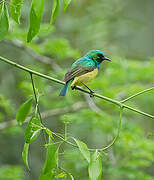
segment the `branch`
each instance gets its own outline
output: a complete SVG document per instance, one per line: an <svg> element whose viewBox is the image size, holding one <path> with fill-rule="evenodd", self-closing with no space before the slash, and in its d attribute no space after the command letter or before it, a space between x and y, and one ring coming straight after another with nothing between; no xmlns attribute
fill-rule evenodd
<svg viewBox="0 0 154 180"><path fill-rule="evenodd" d="M95 105L97 104L95 104L93 99L89 96L86 94L84 94L85 99L90 109L97 113L101 113L103 111L97 106Z"/></svg>
<svg viewBox="0 0 154 180"><path fill-rule="evenodd" d="M87 105L81 102L79 102L75 104L70 107L60 108L55 109L46 111L42 113L41 114L42 118L45 119L53 116L60 115L72 112L75 112L81 109L82 108L87 107ZM12 120L0 123L0 130L3 130L10 127L18 125L18 124L15 118L14 120ZM28 117L25 122L26 124L30 119L31 117Z"/></svg>
<svg viewBox="0 0 154 180"><path fill-rule="evenodd" d="M121 101L121 103L123 103L133 98L146 92L150 91L154 89L154 87L152 87L147 89L146 89L131 96Z"/></svg>
<svg viewBox="0 0 154 180"><path fill-rule="evenodd" d="M3 57L0 56L0 60L13 66L20 69L30 73L34 74L38 76L52 81L63 85L66 83L64 82L49 76L43 74L36 71L34 71L30 69L20 65ZM105 100L114 104L120 107L122 107L133 111L143 115L151 118L154 119L154 116L139 110L124 104L118 101L105 96L99 95L101 94L94 93L93 95L98 98ZM80 87L75 88L80 91L85 93L90 94L90 92L89 91L84 89Z"/></svg>
<svg viewBox="0 0 154 180"><path fill-rule="evenodd" d="M50 65L52 69L56 72L60 72L62 69L61 67L50 58L46 56L42 55L39 54L34 51L29 47L25 46L25 45L22 41L18 40L12 40L11 43L18 48L22 49L22 50L26 51L26 53L33 57L35 59L36 59L41 62L45 64ZM7 43L8 43L8 41L4 41Z"/></svg>

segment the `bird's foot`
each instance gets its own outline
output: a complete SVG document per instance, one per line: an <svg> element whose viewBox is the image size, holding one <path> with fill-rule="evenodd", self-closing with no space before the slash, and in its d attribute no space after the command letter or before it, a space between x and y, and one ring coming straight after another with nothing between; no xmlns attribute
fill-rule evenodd
<svg viewBox="0 0 154 180"><path fill-rule="evenodd" d="M72 88L70 89L75 90L76 88L76 86L74 85L70 87Z"/></svg>
<svg viewBox="0 0 154 180"><path fill-rule="evenodd" d="M90 97L93 98L95 96L92 94L96 93L92 90L90 90Z"/></svg>

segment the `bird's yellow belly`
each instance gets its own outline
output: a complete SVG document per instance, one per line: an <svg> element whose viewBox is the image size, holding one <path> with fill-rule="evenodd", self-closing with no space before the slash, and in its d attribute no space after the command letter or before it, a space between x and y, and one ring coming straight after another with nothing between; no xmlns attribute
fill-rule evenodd
<svg viewBox="0 0 154 180"><path fill-rule="evenodd" d="M74 78L74 79L71 85L74 86L72 85L77 85L82 86L83 84L81 83L85 83L85 84L89 82L95 78L98 72L98 69L97 68L95 69L91 72L85 74Z"/></svg>

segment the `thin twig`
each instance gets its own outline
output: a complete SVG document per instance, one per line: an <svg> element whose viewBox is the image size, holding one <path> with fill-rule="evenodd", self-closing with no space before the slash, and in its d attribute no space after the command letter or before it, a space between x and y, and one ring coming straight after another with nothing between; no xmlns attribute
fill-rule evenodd
<svg viewBox="0 0 154 180"><path fill-rule="evenodd" d="M116 141L119 136L121 128L122 120L123 107L120 107L120 119L118 127L118 131L117 134L111 143L107 146L99 150L102 151L109 149Z"/></svg>
<svg viewBox="0 0 154 180"><path fill-rule="evenodd" d="M0 60L11 65L15 67L23 70L30 73L34 74L38 76L52 81L57 83L65 85L64 84L66 83L64 82L54 78L40 73L25 67L13 62L14 61L11 61L5 58L0 56ZM119 106L133 111L143 115L151 118L154 119L154 116L139 110L124 104L118 101L105 96L99 95L101 94L94 93L93 95L98 98L105 100ZM80 87L76 87L76 89L82 92L89 94L89 91L86 90Z"/></svg>
<svg viewBox="0 0 154 180"><path fill-rule="evenodd" d="M121 101L121 103L123 103L137 96L149 91L154 90L154 87L152 87L147 89L146 89L135 94L130 96L130 97L127 98Z"/></svg>
<svg viewBox="0 0 154 180"><path fill-rule="evenodd" d="M43 126L43 123L40 110L39 105L38 99L36 94L34 81L33 78L32 73L30 73L31 80L32 84L33 90L34 95L36 104L36 110L39 116L40 121ZM45 144L47 144L47 140L46 135L44 131L41 132L43 132L43 136L44 138Z"/></svg>
<svg viewBox="0 0 154 180"><path fill-rule="evenodd" d="M122 117L123 107L120 107L120 121L119 122L117 134L111 143L105 147L100 149L97 149L99 151L104 151L108 149L112 146L113 146L114 142L115 143L119 136L121 128L122 122ZM74 147L78 148L79 147L75 144L67 140L66 135L66 133L63 138L61 135L59 135L56 133L50 130L52 134L53 134L64 142ZM87 149L90 151L95 151L96 149ZM46 129L46 127L43 128ZM73 139L75 138L70 138Z"/></svg>

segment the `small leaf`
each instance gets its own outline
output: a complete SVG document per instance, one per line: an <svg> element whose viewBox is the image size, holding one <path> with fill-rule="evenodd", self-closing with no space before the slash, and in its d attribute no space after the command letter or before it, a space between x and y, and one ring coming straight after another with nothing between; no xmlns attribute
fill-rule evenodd
<svg viewBox="0 0 154 180"><path fill-rule="evenodd" d="M71 2L71 0L64 0L64 11L65 11Z"/></svg>
<svg viewBox="0 0 154 180"><path fill-rule="evenodd" d="M36 140L36 139L39 135L42 129L41 127L41 123L39 119L37 114L31 118L26 128L25 133L25 142L27 143L31 143Z"/></svg>
<svg viewBox="0 0 154 180"><path fill-rule="evenodd" d="M52 12L51 16L51 20L50 23L52 24L57 16L59 12L59 0L54 0L53 3Z"/></svg>
<svg viewBox="0 0 154 180"><path fill-rule="evenodd" d="M63 172L59 174L58 173L57 178L65 178L66 180L66 174L67 173Z"/></svg>
<svg viewBox="0 0 154 180"><path fill-rule="evenodd" d="M2 3L1 1L0 8L0 41L3 40L6 35L7 35L9 27L9 19L7 6L6 5L4 0Z"/></svg>
<svg viewBox="0 0 154 180"><path fill-rule="evenodd" d="M39 31L40 27L40 25L42 18L44 6L44 0L33 0L32 3L31 9L30 12L30 25L27 37L27 42L30 42L33 38Z"/></svg>
<svg viewBox="0 0 154 180"><path fill-rule="evenodd" d="M56 166L56 161L57 163L56 157L56 153L57 151L56 146L50 137L49 138L49 142L46 155L46 160L41 174L39 180L44 180L53 179L55 175L53 170Z"/></svg>
<svg viewBox="0 0 154 180"><path fill-rule="evenodd" d="M28 155L29 145L30 144L26 143L25 142L23 150L22 155L23 160L27 168L29 169L28 160Z"/></svg>
<svg viewBox="0 0 154 180"><path fill-rule="evenodd" d="M17 112L16 117L16 119L19 125L20 124L21 125L26 119L30 112L32 104L32 100L34 99L31 98L28 100L23 104L22 104Z"/></svg>
<svg viewBox="0 0 154 180"><path fill-rule="evenodd" d="M21 9L23 1L24 0L12 0L10 3L10 12L11 16L14 20L15 21L19 24L20 22Z"/></svg>
<svg viewBox="0 0 154 180"><path fill-rule="evenodd" d="M45 130L48 135L54 140L54 138L53 133L49 130L51 129L46 128Z"/></svg>
<svg viewBox="0 0 154 180"><path fill-rule="evenodd" d="M78 140L74 138L74 139L76 143L79 148L79 149L84 157L88 162L89 164L90 160L90 153L86 144L81 141Z"/></svg>
<svg viewBox="0 0 154 180"><path fill-rule="evenodd" d="M102 178L101 179L102 173L102 164L101 159L99 155L97 149L92 155L90 161L88 169L89 175L89 180L101 180Z"/></svg>

